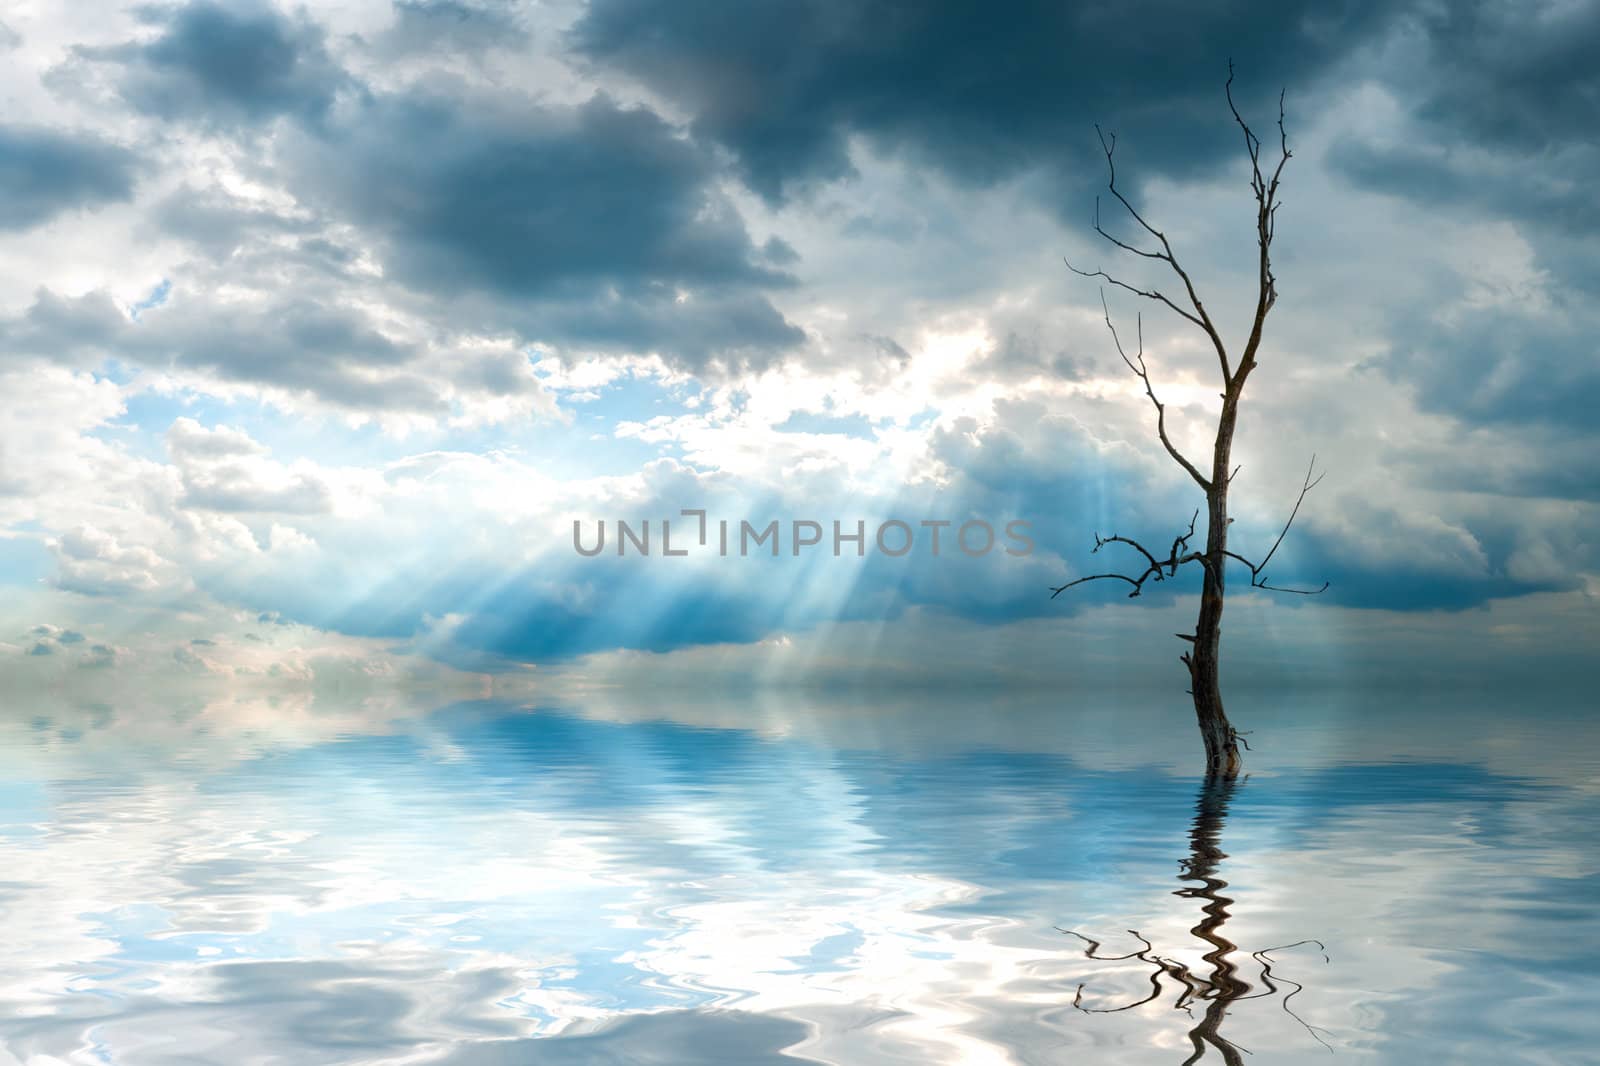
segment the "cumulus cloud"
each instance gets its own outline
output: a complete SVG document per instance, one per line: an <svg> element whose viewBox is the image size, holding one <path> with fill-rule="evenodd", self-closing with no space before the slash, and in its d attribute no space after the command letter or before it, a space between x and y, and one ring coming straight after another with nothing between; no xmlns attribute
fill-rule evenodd
<svg viewBox="0 0 1600 1066"><path fill-rule="evenodd" d="M411 0L331 11L201 1L110 13L90 26L33 18L0 82L34 124L0 127L0 271L12 296L0 311L0 520L20 559L0 576L103 611L113 602L178 613L224 608L403 645L413 652L495 667L602 652L758 641L836 622L889 628L927 608L985 627L1098 608L1101 591L1051 604L1043 590L1086 565L1094 531L1170 537L1193 510L1192 490L1151 443L1148 402L1113 357L1093 288L1065 275L1058 256L1084 253L1102 167L1091 123L1116 127L1129 189L1176 241L1231 338L1247 315L1254 263L1239 144L1219 84L1232 54L1241 106L1261 126L1286 82L1294 159L1280 231L1282 294L1240 432L1236 533L1242 544L1273 535L1311 450L1337 459L1275 563L1289 576L1332 580L1331 608L1412 612L1587 590L1600 570L1593 422L1591 147L1583 125L1594 4L1548 6L1523 19L1496 5L1286 5L1262 11L1030 4L1006 14L961 1L884 13L818 0L751 9L603 0L567 14L476 0ZM658 518L686 505L754 518L1025 517L1034 521L1040 552L1026 561L785 560L742 568L579 560L569 548L570 519ZM1152 313L1142 323L1177 440L1202 451L1217 399L1208 355L1182 323ZM126 667L128 642L65 612L40 611L86 639L34 633L16 644ZM218 661L212 636L183 632L155 653L169 669ZM1185 594L1174 581L1147 594L1158 608Z"/></svg>
<svg viewBox="0 0 1600 1066"><path fill-rule="evenodd" d="M92 526L84 525L68 531L56 540L56 551L61 570L58 582L66 590L92 595L109 595L124 592L147 592L160 586L157 572L165 562L152 549L139 545L124 545L116 536Z"/></svg>
<svg viewBox="0 0 1600 1066"><path fill-rule="evenodd" d="M324 514L332 509L332 489L314 473L289 469L266 458L266 449L241 432L225 427L207 429L191 419L181 418L174 422L166 437L168 449L179 470L184 490L181 502L182 506L222 512L268 512L292 514Z"/></svg>

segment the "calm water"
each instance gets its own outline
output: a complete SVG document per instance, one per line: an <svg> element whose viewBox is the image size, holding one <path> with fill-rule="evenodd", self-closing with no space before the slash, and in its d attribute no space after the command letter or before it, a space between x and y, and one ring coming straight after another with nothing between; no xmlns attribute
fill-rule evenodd
<svg viewBox="0 0 1600 1066"><path fill-rule="evenodd" d="M1255 729L1251 776L1232 790L1204 791L1190 772L1197 742L1181 698L922 696L643 702L596 696L558 706L190 697L153 705L47 699L11 704L0 720L0 1063L711 1063L1600 1063L1600 732L1590 708L1575 700L1342 693L1303 698L1292 708L1236 696L1234 715Z"/></svg>

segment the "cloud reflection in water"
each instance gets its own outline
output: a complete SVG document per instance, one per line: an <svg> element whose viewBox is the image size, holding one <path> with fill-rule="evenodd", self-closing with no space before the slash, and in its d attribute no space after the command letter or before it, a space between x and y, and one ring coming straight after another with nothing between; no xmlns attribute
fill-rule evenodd
<svg viewBox="0 0 1600 1066"><path fill-rule="evenodd" d="M1250 958L1191 938L1206 892L1222 822L1191 840L1195 782L1159 768L1174 710L1161 706L1084 707L954 696L935 700L797 703L734 708L577 702L558 710L484 704L327 709L337 729L260 730L260 708L83 708L49 700L0 720L4 762L0 1062L241 1063L1046 1062L1086 1054L1113 1063L1183 1063L1197 1022L1161 1003L1096 1016L1073 1006L1127 1004L1149 994L1149 970L1095 961L1055 929L1138 930L1191 976ZM1225 1042L1282 1061L1321 1061L1320 1033L1347 1059L1505 1062L1532 1027L1551 1054L1585 1049L1586 1004L1600 984L1580 945L1594 940L1595 769L1592 726L1559 708L1528 717L1523 744L1501 744L1471 706L1419 707L1390 733L1390 758L1354 747L1384 709L1355 699L1310 707L1277 734L1254 780L1226 800L1227 944L1280 945L1317 935L1331 946L1332 963L1301 959L1278 970L1306 986L1293 1008L1322 1029L1311 1033L1273 997L1194 996L1195 1017L1226 1009ZM1187 853L1196 897L1173 898L1174 862Z"/></svg>

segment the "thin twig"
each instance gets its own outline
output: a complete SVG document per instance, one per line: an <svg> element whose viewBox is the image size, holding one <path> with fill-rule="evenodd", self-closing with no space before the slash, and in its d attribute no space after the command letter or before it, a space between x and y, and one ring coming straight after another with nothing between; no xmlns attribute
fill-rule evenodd
<svg viewBox="0 0 1600 1066"><path fill-rule="evenodd" d="M1286 522L1267 554L1258 565L1243 556L1230 550L1224 550L1223 554L1245 565L1251 572L1251 586L1263 590L1304 595L1315 595L1325 591L1331 586L1327 581L1318 589L1302 589L1277 586L1268 582L1264 571L1289 531L1307 494L1321 483L1326 474L1318 474L1313 478L1316 458L1313 454L1299 494Z"/></svg>
<svg viewBox="0 0 1600 1066"><path fill-rule="evenodd" d="M1199 296L1191 277L1179 262L1166 235L1148 222L1117 186L1114 156L1116 142L1115 133L1107 134L1097 123L1095 127L1107 164L1109 190L1137 224L1160 243L1162 251L1152 252L1140 249L1108 233L1101 225L1097 198L1095 222L1095 231L1116 247L1144 258L1165 262L1183 284L1186 296L1193 311L1185 310L1157 290L1147 290L1125 283L1102 270L1087 272L1067 264L1075 273L1091 277L1101 277L1112 284L1163 304L1203 331L1215 349L1225 382L1231 378L1229 358L1219 332Z"/></svg>
<svg viewBox="0 0 1600 1066"><path fill-rule="evenodd" d="M1143 355L1142 330L1142 316L1136 317L1136 332L1138 347L1134 356L1130 357L1127 353L1109 313L1103 288L1100 292L1104 318L1119 355L1127 366L1142 381L1148 398L1158 413L1158 436L1169 455L1182 466L1202 489L1209 492L1212 484L1188 458L1181 453L1171 441L1166 431L1164 416L1165 406L1156 396Z"/></svg>

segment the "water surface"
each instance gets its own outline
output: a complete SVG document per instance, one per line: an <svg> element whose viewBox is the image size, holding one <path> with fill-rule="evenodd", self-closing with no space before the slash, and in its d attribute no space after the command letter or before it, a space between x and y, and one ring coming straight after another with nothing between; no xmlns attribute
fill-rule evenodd
<svg viewBox="0 0 1600 1066"><path fill-rule="evenodd" d="M1593 714L1577 699L1352 693L1235 701L1235 715L1255 728L1249 779L1209 791L1190 773L1198 742L1179 697L956 694L725 699L589 697L543 705L205 697L127 704L53 696L13 703L0 718L0 1063L1108 1063L1594 1063L1600 978L1600 760Z"/></svg>

